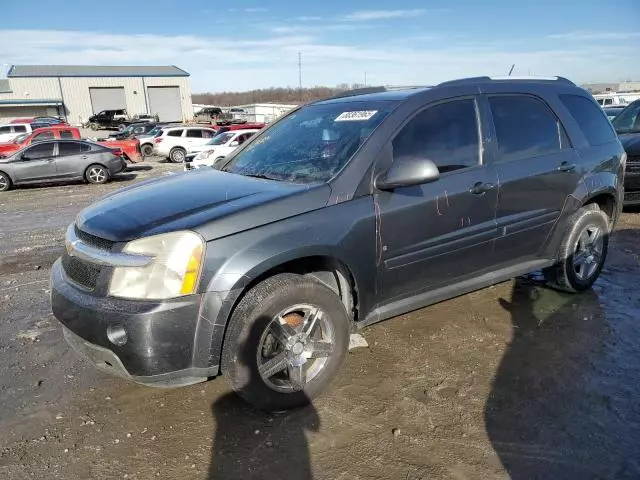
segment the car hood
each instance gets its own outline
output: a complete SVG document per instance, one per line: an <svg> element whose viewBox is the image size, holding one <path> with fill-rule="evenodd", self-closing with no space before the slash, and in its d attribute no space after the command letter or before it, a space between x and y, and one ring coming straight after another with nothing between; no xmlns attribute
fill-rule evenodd
<svg viewBox="0 0 640 480"><path fill-rule="evenodd" d="M628 155L640 155L640 132L636 133L630 133L620 134L619 138L624 148Z"/></svg>
<svg viewBox="0 0 640 480"><path fill-rule="evenodd" d="M317 209L325 206L330 194L330 188L327 184L304 185L258 179L222 172L212 169L202 169L143 182L111 194L80 212L76 220L79 229L90 234L116 242L127 241L146 236L184 229L191 229L202 232L206 240L211 240Z"/></svg>

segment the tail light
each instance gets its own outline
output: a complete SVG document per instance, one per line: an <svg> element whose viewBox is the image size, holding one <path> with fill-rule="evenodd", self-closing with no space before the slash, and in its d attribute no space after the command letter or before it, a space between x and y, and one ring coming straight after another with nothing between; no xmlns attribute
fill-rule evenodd
<svg viewBox="0 0 640 480"><path fill-rule="evenodd" d="M161 138L163 137L159 137L154 139L154 143L159 144L157 143L161 143L163 139Z"/></svg>
<svg viewBox="0 0 640 480"><path fill-rule="evenodd" d="M112 152L115 156L120 157L124 154L123 153L121 150L118 150L112 149Z"/></svg>

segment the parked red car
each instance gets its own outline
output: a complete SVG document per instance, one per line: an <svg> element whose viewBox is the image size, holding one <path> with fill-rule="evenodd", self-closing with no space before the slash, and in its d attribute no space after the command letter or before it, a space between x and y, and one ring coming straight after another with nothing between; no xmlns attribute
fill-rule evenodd
<svg viewBox="0 0 640 480"><path fill-rule="evenodd" d="M32 117L15 119L9 123L19 123L42 124L57 125L66 126L70 126L67 122L57 117L43 116L38 117Z"/></svg>
<svg viewBox="0 0 640 480"><path fill-rule="evenodd" d="M265 127L265 123L246 123L242 124L235 124L224 126L214 126L211 128L215 129L218 134L233 130L256 129L261 129Z"/></svg>
<svg viewBox="0 0 640 480"><path fill-rule="evenodd" d="M50 127L39 128L28 134L24 134L17 137L10 143L0 144L0 156L8 156L38 141L57 139L81 139L80 129L67 126L52 126ZM140 150L140 142L136 139L129 139L127 140L101 141L95 143L97 143L111 149L120 151L125 159L133 163L137 163L143 160Z"/></svg>

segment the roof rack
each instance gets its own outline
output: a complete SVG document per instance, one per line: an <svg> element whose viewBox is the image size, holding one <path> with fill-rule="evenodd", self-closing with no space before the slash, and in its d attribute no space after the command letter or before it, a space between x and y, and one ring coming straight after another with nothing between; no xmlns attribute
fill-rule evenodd
<svg viewBox="0 0 640 480"><path fill-rule="evenodd" d="M541 76L480 76L447 81L439 84L438 86L448 86L463 85L481 82L494 81L524 80L545 82L554 81L561 82L575 87L574 83L566 78L558 76L547 76L549 77Z"/></svg>
<svg viewBox="0 0 640 480"><path fill-rule="evenodd" d="M392 91L405 90L427 88L431 88L427 86L376 86L374 87L366 87L348 90L339 93L330 97L323 99L324 100L336 99L340 98L363 95Z"/></svg>

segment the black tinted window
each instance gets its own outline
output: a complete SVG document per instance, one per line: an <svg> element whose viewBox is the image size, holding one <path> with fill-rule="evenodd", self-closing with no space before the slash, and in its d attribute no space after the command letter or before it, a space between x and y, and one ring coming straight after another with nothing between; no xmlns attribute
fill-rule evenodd
<svg viewBox="0 0 640 480"><path fill-rule="evenodd" d="M618 133L633 132L640 131L640 99L628 105L612 122L613 125Z"/></svg>
<svg viewBox="0 0 640 480"><path fill-rule="evenodd" d="M183 130L172 130L174 131L169 131L166 136L179 137L182 135Z"/></svg>
<svg viewBox="0 0 640 480"><path fill-rule="evenodd" d="M60 138L65 139L70 139L74 138L72 132L68 130L64 130L60 132Z"/></svg>
<svg viewBox="0 0 640 480"><path fill-rule="evenodd" d="M46 143L38 144L27 149L23 155L24 156L31 160L46 158L51 158L53 155L54 142L48 142Z"/></svg>
<svg viewBox="0 0 640 480"><path fill-rule="evenodd" d="M0 127L0 134L4 134L11 133L11 126L2 126L4 127Z"/></svg>
<svg viewBox="0 0 640 480"><path fill-rule="evenodd" d="M564 131L554 115L541 100L526 96L504 96L489 97L489 101L497 136L500 160L511 160L548 154L559 151L563 143Z"/></svg>
<svg viewBox="0 0 640 480"><path fill-rule="evenodd" d="M189 129L188 131L187 129L187 134L186 136L190 138L201 138L203 137L203 133L202 130L198 129Z"/></svg>
<svg viewBox="0 0 640 480"><path fill-rule="evenodd" d="M13 127L15 133L22 133L27 132L27 129L25 125L17 125Z"/></svg>
<svg viewBox="0 0 640 480"><path fill-rule="evenodd" d="M58 142L58 155L63 156L76 155L82 153L82 144L73 142Z"/></svg>
<svg viewBox="0 0 640 480"><path fill-rule="evenodd" d="M35 135L32 140L32 142L38 142L46 140L49 140L54 138L54 136L53 132L49 131L45 132L43 132Z"/></svg>
<svg viewBox="0 0 640 480"><path fill-rule="evenodd" d="M559 95L560 99L578 124L591 146L607 144L615 139L615 134L609 122L603 113L602 109L591 100L582 96L576 95Z"/></svg>
<svg viewBox="0 0 640 480"><path fill-rule="evenodd" d="M394 160L399 160L403 157L410 156L417 156L430 159L436 164L441 172L451 171L479 164L479 135L475 104L472 99L445 103L429 108L412 119L399 133L393 141Z"/></svg>

